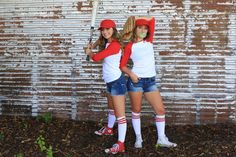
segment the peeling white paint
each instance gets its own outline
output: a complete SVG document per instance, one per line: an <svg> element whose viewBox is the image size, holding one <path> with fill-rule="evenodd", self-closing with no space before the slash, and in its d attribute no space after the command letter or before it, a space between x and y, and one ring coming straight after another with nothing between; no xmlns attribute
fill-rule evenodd
<svg viewBox="0 0 236 157"><path fill-rule="evenodd" d="M38 54L33 51L32 54L32 62L33 64L32 69L31 73L32 72L31 80L32 84L32 92L31 92L33 97L32 98L32 116L37 116L39 111L38 108L39 103L38 100L38 88L37 84L39 81L38 72L39 74L38 61ZM41 49L41 46L38 46L39 49Z"/></svg>

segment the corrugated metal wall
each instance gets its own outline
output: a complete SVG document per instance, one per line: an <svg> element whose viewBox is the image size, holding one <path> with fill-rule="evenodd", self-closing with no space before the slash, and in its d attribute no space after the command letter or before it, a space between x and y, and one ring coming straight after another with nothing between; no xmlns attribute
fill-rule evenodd
<svg viewBox="0 0 236 157"><path fill-rule="evenodd" d="M84 0L0 0L0 114L9 114L36 115L43 112L51 111L58 116L76 119L83 119L98 120L105 117L106 111L105 85L101 77L101 64L97 63L86 62L83 48L88 42L91 18L92 2ZM236 121L236 0L213 0L209 1L199 0L133 0L129 1L123 0L101 0L99 4L96 27L103 18L113 18L117 23L118 29L121 30L126 18L132 15L147 15L154 16L157 20L154 45L158 76L157 80L166 106L168 124L197 124ZM143 107L143 115L151 116L153 111L144 100ZM129 102L127 98L127 111L129 114ZM96 31L94 37L98 37L100 32Z"/></svg>

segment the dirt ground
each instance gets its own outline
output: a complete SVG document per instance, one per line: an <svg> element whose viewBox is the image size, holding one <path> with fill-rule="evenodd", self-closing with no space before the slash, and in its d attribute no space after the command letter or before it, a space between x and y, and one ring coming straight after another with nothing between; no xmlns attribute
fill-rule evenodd
<svg viewBox="0 0 236 157"><path fill-rule="evenodd" d="M108 155L104 153L104 149L109 147L117 140L117 127L115 127L115 136L110 136L100 137L94 134L94 131L98 129L102 124L99 122L86 122L61 119L41 116L37 118L30 117L0 116L0 157L47 157L51 157L53 152L53 157L94 157L113 156L136 157L236 157L236 125L227 123L228 124L203 125L199 126L194 125L172 126L166 126L166 133L171 141L175 142L179 145L175 148L155 148L156 138L156 130L155 125L142 127L142 132L144 141L142 149L136 149L133 147L135 139L134 138L134 133L129 120L126 141L126 151L124 154L112 155Z"/></svg>

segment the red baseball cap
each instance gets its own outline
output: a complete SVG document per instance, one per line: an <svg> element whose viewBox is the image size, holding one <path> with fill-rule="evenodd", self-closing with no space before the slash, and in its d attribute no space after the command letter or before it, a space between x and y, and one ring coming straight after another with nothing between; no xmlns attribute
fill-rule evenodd
<svg viewBox="0 0 236 157"><path fill-rule="evenodd" d="M149 21L148 21L144 19L139 19L135 21L135 25L137 26L141 26L144 25L149 26Z"/></svg>
<svg viewBox="0 0 236 157"><path fill-rule="evenodd" d="M103 28L116 28L116 25L114 21L109 19L104 19L106 20L101 21L100 25L101 26L97 29L100 30Z"/></svg>

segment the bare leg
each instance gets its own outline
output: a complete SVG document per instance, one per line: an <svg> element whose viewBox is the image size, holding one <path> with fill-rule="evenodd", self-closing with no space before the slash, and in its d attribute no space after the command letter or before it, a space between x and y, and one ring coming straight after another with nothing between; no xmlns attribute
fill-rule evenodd
<svg viewBox="0 0 236 157"><path fill-rule="evenodd" d="M111 153L115 154L119 152L124 152L125 150L124 144L127 128L127 124L125 116L125 97L124 95L120 95L118 96L112 96L113 105L114 107L115 113L118 123L118 142L111 147L112 148L105 149L106 154L107 153Z"/></svg>
<svg viewBox="0 0 236 157"><path fill-rule="evenodd" d="M115 114L117 118L124 116L125 116L125 96L121 95L123 96L112 96L112 100L114 108Z"/></svg>
<svg viewBox="0 0 236 157"><path fill-rule="evenodd" d="M107 94L107 99L108 109L110 109L114 110L112 99L111 95L108 93Z"/></svg>
<svg viewBox="0 0 236 157"><path fill-rule="evenodd" d="M113 128L116 121L116 117L114 112L114 108L112 98L110 94L107 94L107 98L108 110L108 122L107 127L109 128Z"/></svg>
<svg viewBox="0 0 236 157"><path fill-rule="evenodd" d="M143 143L141 132L141 124L140 115L142 102L142 98L143 92L129 92L130 99L131 103L132 111L132 125L135 132L136 137L136 141L134 145L135 148L142 148L142 141Z"/></svg>
<svg viewBox="0 0 236 157"><path fill-rule="evenodd" d="M169 141L165 134L165 111L161 96L159 91L158 90L156 91L144 93L145 97L149 103L150 103L154 110L156 114L155 121L156 121L156 125L158 134L157 146L168 147L175 147L178 145L175 143L173 143Z"/></svg>
<svg viewBox="0 0 236 157"><path fill-rule="evenodd" d="M114 111L113 103L111 95L108 93L107 92L107 97L108 113L108 117L107 126L104 126L100 129L94 132L95 134L100 136L105 135L113 135L113 128L116 121L116 117Z"/></svg>
<svg viewBox="0 0 236 157"><path fill-rule="evenodd" d="M123 143L125 140L126 132L127 128L127 124L125 114L125 96L112 96L113 103L116 117L118 122L118 141L119 141Z"/></svg>
<svg viewBox="0 0 236 157"><path fill-rule="evenodd" d="M143 92L129 92L130 102L131 100L131 106L132 112L139 113L141 112L142 96Z"/></svg>
<svg viewBox="0 0 236 157"><path fill-rule="evenodd" d="M148 92L144 93L144 95L147 101L150 103L154 110L157 115L164 115L165 113L164 104L163 104L161 96L159 91L158 90L156 91Z"/></svg>

